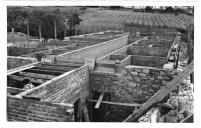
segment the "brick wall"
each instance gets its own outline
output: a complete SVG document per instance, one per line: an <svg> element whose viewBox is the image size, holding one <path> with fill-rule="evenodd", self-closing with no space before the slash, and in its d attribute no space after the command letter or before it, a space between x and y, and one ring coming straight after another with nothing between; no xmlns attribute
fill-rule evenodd
<svg viewBox="0 0 201 128"><path fill-rule="evenodd" d="M126 68L128 68L127 72L125 72L121 74L98 73L94 72L90 73L89 85L92 92L94 91L101 92L110 92L111 94L111 101L129 103L133 103L137 100L147 100L161 88L165 86L166 83L172 79L171 74L172 72L168 70L161 69L148 67L136 66L130 66L130 65Z"/></svg>
<svg viewBox="0 0 201 128"><path fill-rule="evenodd" d="M74 120L73 111L74 113L73 105L69 104L58 104L47 102L36 101L24 99L16 98L17 97L8 96L7 99L7 120L10 121L20 121L24 122L29 121L51 122L70 122L74 121Z"/></svg>
<svg viewBox="0 0 201 128"><path fill-rule="evenodd" d="M81 98L81 101L84 102L84 99L89 96L88 85L88 66L84 66L82 67L71 71L57 77L37 87L22 93L17 96L27 96L40 97L41 99L42 100L51 102L62 103L73 103L80 98Z"/></svg>
<svg viewBox="0 0 201 128"><path fill-rule="evenodd" d="M162 68L164 64L168 62L167 58L165 57L148 56L142 56L136 55L132 55L131 58L131 65L141 66L154 67Z"/></svg>
<svg viewBox="0 0 201 128"><path fill-rule="evenodd" d="M122 37L112 40L102 43L94 45L80 49L73 51L69 53L62 54L56 57L55 60L55 61L66 60L70 59L71 57L76 58L85 58L87 57L96 59L108 54L109 53L118 49L126 45L128 41L128 35L127 35L123 37ZM62 57L64 58L61 58Z"/></svg>

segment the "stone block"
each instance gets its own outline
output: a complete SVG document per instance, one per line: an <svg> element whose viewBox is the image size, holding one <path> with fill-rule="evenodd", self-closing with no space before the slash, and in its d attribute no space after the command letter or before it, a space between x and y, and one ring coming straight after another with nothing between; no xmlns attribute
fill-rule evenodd
<svg viewBox="0 0 201 128"><path fill-rule="evenodd" d="M170 82L164 80L162 80L162 85L166 85Z"/></svg>
<svg viewBox="0 0 201 128"><path fill-rule="evenodd" d="M160 85L154 84L151 86L155 89L159 89L160 87Z"/></svg>
<svg viewBox="0 0 201 128"><path fill-rule="evenodd" d="M137 84L136 83L128 82L127 81L127 85L130 87L132 87L132 88L137 86Z"/></svg>
<svg viewBox="0 0 201 128"><path fill-rule="evenodd" d="M165 72L164 71L160 71L160 75L163 75L161 76L165 75Z"/></svg>
<svg viewBox="0 0 201 128"><path fill-rule="evenodd" d="M142 72L142 69L140 68L135 68L135 72Z"/></svg>
<svg viewBox="0 0 201 128"><path fill-rule="evenodd" d="M142 71L143 73L148 74L149 73L149 69L142 69Z"/></svg>
<svg viewBox="0 0 201 128"><path fill-rule="evenodd" d="M137 76L138 74L138 72L132 72L131 73L133 76Z"/></svg>
<svg viewBox="0 0 201 128"><path fill-rule="evenodd" d="M134 77L134 81L137 82L141 82L141 81L140 77Z"/></svg>
<svg viewBox="0 0 201 128"><path fill-rule="evenodd" d="M142 91L142 95L149 95L149 92L147 91Z"/></svg>
<svg viewBox="0 0 201 128"><path fill-rule="evenodd" d="M161 76L157 76L157 79L163 79L163 77Z"/></svg>
<svg viewBox="0 0 201 128"><path fill-rule="evenodd" d="M143 88L148 88L150 86L146 84L145 84L141 86L145 87Z"/></svg>
<svg viewBox="0 0 201 128"><path fill-rule="evenodd" d="M139 76L144 77L147 75L144 73L139 73Z"/></svg>

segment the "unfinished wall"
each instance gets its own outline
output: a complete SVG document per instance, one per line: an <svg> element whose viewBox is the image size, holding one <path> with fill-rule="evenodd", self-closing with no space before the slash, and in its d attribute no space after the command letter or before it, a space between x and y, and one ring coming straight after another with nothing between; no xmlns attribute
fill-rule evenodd
<svg viewBox="0 0 201 128"><path fill-rule="evenodd" d="M127 103L133 103L139 100L147 100L161 88L169 81L172 79L171 74L172 72L168 70L155 68L138 66L127 66L128 70L122 74L118 74L100 73L90 73L90 76L89 83L91 91L104 92L110 92L111 94L111 101Z"/></svg>
<svg viewBox="0 0 201 128"><path fill-rule="evenodd" d="M123 37L122 37L112 40L102 43L87 47L73 51L69 53L62 54L56 57L55 60L56 61L60 61L67 60L73 57L74 58L80 58L80 60L84 61L86 57L92 58L96 59L101 57L105 55L122 47L126 45L128 41L128 35L127 35Z"/></svg>
<svg viewBox="0 0 201 128"><path fill-rule="evenodd" d="M19 57L15 57L9 56L7 58L7 70L13 69L19 67L27 65L32 63L37 62L37 60L32 58Z"/></svg>
<svg viewBox="0 0 201 128"><path fill-rule="evenodd" d="M74 113L73 105L69 104L58 104L47 102L36 101L32 100L22 99L10 96L8 96L7 99L7 120L10 121L24 121L22 122L31 121L36 121L47 122L45 121L52 122L52 121L59 122L70 122L74 121L73 111Z"/></svg>
<svg viewBox="0 0 201 128"><path fill-rule="evenodd" d="M151 56L166 57L167 55L169 50L170 49L166 47L162 47L160 46L161 47L157 47L155 46L156 47L141 46L130 46L127 51L129 55L138 55L147 56Z"/></svg>
<svg viewBox="0 0 201 128"><path fill-rule="evenodd" d="M38 97L42 99L40 100L47 101L57 103L73 103L80 98L83 103L85 99L89 95L88 86L88 66L84 66L82 67L71 71L57 77L37 87L22 93L17 96L25 96Z"/></svg>
<svg viewBox="0 0 201 128"><path fill-rule="evenodd" d="M165 57L148 56L142 56L136 55L132 55L131 58L131 65L141 66L154 67L162 68L164 64L168 62L167 58Z"/></svg>
<svg viewBox="0 0 201 128"><path fill-rule="evenodd" d="M128 56L122 60L121 60L119 65L118 66L117 72L121 72L127 69L124 67L131 64L131 55L130 55Z"/></svg>

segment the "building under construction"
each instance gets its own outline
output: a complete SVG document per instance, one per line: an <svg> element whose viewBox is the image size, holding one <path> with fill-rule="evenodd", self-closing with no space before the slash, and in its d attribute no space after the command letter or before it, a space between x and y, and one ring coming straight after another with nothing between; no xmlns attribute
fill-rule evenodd
<svg viewBox="0 0 201 128"><path fill-rule="evenodd" d="M37 62L7 71L7 121L40 121L44 122L48 121L52 122L56 121L63 122L148 122L152 113L153 108L158 108L157 105L161 103L170 103L181 96L185 98L184 93L180 94L181 90L185 87L189 89L192 85L181 84L189 80L190 73L193 73L193 60L189 65L182 60L185 56L186 44L182 42L180 33L171 32L163 33L158 33L142 34L138 32L134 34L120 32L111 31L113 38L108 41L96 43L96 44L68 52L62 49L62 53L53 55L43 62ZM193 110L192 103L194 98L187 96L189 104L185 103L186 107L181 107L182 105L177 102L172 111L170 116L176 122L192 122L193 114ZM77 38L77 40L96 39L108 36L109 32L100 32L100 33L77 36L71 38ZM22 89L22 81L28 78L35 87L28 90ZM180 65L184 65L182 69Z"/></svg>

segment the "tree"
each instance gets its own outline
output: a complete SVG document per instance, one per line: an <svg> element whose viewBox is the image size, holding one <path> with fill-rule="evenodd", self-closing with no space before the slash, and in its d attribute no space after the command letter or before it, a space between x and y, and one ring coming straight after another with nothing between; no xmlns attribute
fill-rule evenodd
<svg viewBox="0 0 201 128"><path fill-rule="evenodd" d="M168 7L166 7L165 12L174 12L174 9L170 6Z"/></svg>
<svg viewBox="0 0 201 128"><path fill-rule="evenodd" d="M12 7L13 8L9 7L7 9L7 27L8 31L11 31L12 28L15 28L16 31L20 31L25 33L26 31L26 26L28 15L29 15L27 11L22 9L23 8L15 7L14 8Z"/></svg>
<svg viewBox="0 0 201 128"><path fill-rule="evenodd" d="M153 11L152 7L148 6L146 6L145 11L146 12L153 12Z"/></svg>
<svg viewBox="0 0 201 128"><path fill-rule="evenodd" d="M70 26L69 27L68 33L70 36L75 34L75 29L76 25L79 25L82 20L82 19L79 18L79 14L78 11L71 11L67 16L66 18L68 22L66 23Z"/></svg>

